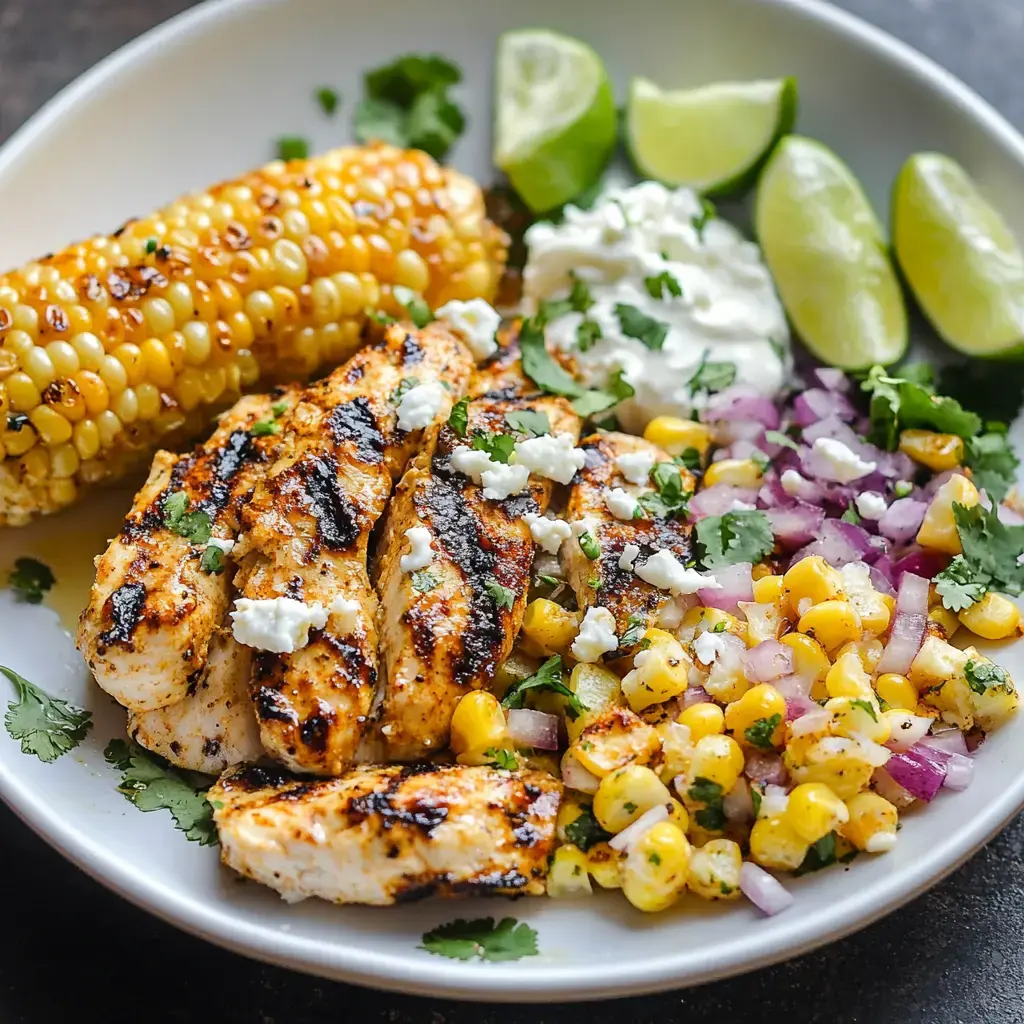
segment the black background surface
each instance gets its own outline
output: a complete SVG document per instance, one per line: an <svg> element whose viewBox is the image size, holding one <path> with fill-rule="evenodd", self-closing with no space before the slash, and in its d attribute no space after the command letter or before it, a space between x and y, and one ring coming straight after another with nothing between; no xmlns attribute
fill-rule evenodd
<svg viewBox="0 0 1024 1024"><path fill-rule="evenodd" d="M577 1006L500 1007L403 997L325 982L248 961L195 940L133 908L70 866L0 805L0 1024L132 1020L155 1024L214 1022L218 1024L305 1024L352 1020L408 1024L515 1024L642 1022L826 1024L1021 1024L1024 1020L1024 817L937 888L885 920L818 953L744 977L674 994ZM64 84L132 37L191 4L186 0L0 0L0 137L2 141ZM840 4L894 33L939 61L982 93L1019 127L1024 127L1024 0L845 0Z"/></svg>

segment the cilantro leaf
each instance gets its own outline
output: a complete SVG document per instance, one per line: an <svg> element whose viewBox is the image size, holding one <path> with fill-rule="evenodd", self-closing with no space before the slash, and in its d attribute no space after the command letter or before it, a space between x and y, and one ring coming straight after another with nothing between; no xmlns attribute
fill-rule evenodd
<svg viewBox="0 0 1024 1024"><path fill-rule="evenodd" d="M708 199L701 197L700 201L702 209L700 214L695 216L691 220L691 224L697 234L698 239L702 244L704 236L704 230L708 222L717 216L717 210L714 204Z"/></svg>
<svg viewBox="0 0 1024 1024"><path fill-rule="evenodd" d="M669 325L649 316L633 305L618 303L614 306L614 311L624 335L639 341L649 350L660 351L669 332Z"/></svg>
<svg viewBox="0 0 1024 1024"><path fill-rule="evenodd" d="M775 430L766 430L764 435L766 441L798 451L800 447L792 439L785 434Z"/></svg>
<svg viewBox="0 0 1024 1024"><path fill-rule="evenodd" d="M663 462L655 464L650 473L651 481L656 488L655 492L642 495L637 499L638 504L650 517L663 519L684 514L691 494L683 488L681 470L674 462Z"/></svg>
<svg viewBox="0 0 1024 1024"><path fill-rule="evenodd" d="M682 289L678 281L671 273L666 270L657 275L646 276L643 281L645 289L652 298L659 300L664 300L666 295L673 297L681 297Z"/></svg>
<svg viewBox="0 0 1024 1024"><path fill-rule="evenodd" d="M682 467L692 471L697 470L701 468L702 461L700 453L696 448L690 447L683 450L681 454L675 457L674 461Z"/></svg>
<svg viewBox="0 0 1024 1024"><path fill-rule="evenodd" d="M542 299L538 304L538 319L545 323L572 312L586 313L594 304L594 300L587 284L572 272L570 273L573 283L569 296L565 299L556 300Z"/></svg>
<svg viewBox="0 0 1024 1024"><path fill-rule="evenodd" d="M589 350L595 342L602 339L603 335L600 325L596 321L589 319L584 319L579 325L577 329L577 347L580 352L585 352Z"/></svg>
<svg viewBox="0 0 1024 1024"><path fill-rule="evenodd" d="M1020 461L1009 444L1006 431L992 431L967 440L965 447L965 464L973 470L973 478L976 485L986 491L993 502L998 503L1002 501L1015 482Z"/></svg>
<svg viewBox="0 0 1024 1024"><path fill-rule="evenodd" d="M691 396L703 391L709 394L719 392L732 385L735 380L737 372L734 362L708 361L709 350L704 350L698 368L687 383Z"/></svg>
<svg viewBox="0 0 1024 1024"><path fill-rule="evenodd" d="M611 834L604 830L600 825L590 807L584 807L576 818L566 826L564 830L567 840L585 853L597 843L605 842L611 838Z"/></svg>
<svg viewBox="0 0 1024 1024"><path fill-rule="evenodd" d="M587 709L564 683L564 670L561 657L556 655L545 661L535 673L512 684L506 693L501 703L507 709L518 709L523 707L526 695L530 690L545 690L559 694L568 700L568 713L573 720Z"/></svg>
<svg viewBox="0 0 1024 1024"><path fill-rule="evenodd" d="M991 581L987 574L978 572L975 567L966 561L962 555L957 555L944 570L934 577L933 582L945 608L954 612L963 611L985 596Z"/></svg>
<svg viewBox="0 0 1024 1024"><path fill-rule="evenodd" d="M572 407L577 414L584 418L605 410L634 395L636 390L624 379L624 371L620 368L610 376L604 390L590 390L572 402Z"/></svg>
<svg viewBox="0 0 1024 1024"><path fill-rule="evenodd" d="M204 550L200 562L200 568L204 571L214 574L219 574L224 571L224 564L223 559L224 553L222 549L216 546L208 545Z"/></svg>
<svg viewBox="0 0 1024 1024"><path fill-rule="evenodd" d="M280 418L288 409L288 403L283 401L275 403L271 406L271 410L274 417L276 419Z"/></svg>
<svg viewBox="0 0 1024 1024"><path fill-rule="evenodd" d="M627 628L619 639L619 647L630 647L640 642L646 632L647 622L646 616L640 613L631 613L627 620Z"/></svg>
<svg viewBox="0 0 1024 1024"><path fill-rule="evenodd" d="M91 712L79 708L63 700L51 697L38 687L10 668L0 666L0 671L14 686L18 700L9 702L4 720L5 728L12 739L19 741L22 753L34 755L48 764L75 747L84 739L91 727Z"/></svg>
<svg viewBox="0 0 1024 1024"><path fill-rule="evenodd" d="M213 780L196 783L191 780L194 773L185 774L132 742L114 739L105 747L104 756L108 763L123 773L117 789L132 803L143 812L165 809L171 813L177 828L185 833L187 839L206 845L216 845L218 840L211 807L204 793Z"/></svg>
<svg viewBox="0 0 1024 1024"><path fill-rule="evenodd" d="M281 136L276 141L277 158L283 161L288 161L308 158L310 150L308 139L300 136Z"/></svg>
<svg viewBox="0 0 1024 1024"><path fill-rule="evenodd" d="M697 810L694 816L700 826L710 831L719 831L724 827L725 821L723 802L724 793L721 785L703 777L697 777L687 791L687 795L693 800L705 804L704 808Z"/></svg>
<svg viewBox="0 0 1024 1024"><path fill-rule="evenodd" d="M368 95L394 103L401 107L408 107L417 96L434 88L451 86L459 83L463 75L456 65L439 55L407 54L386 65L370 71L364 75L364 85Z"/></svg>
<svg viewBox="0 0 1024 1024"><path fill-rule="evenodd" d="M579 546L588 560L594 561L600 557L601 550L600 543L590 530L585 530L577 536Z"/></svg>
<svg viewBox="0 0 1024 1024"><path fill-rule="evenodd" d="M991 662L969 660L965 666L965 677L972 691L980 695L991 689L1000 690L1008 694L1013 693L1013 684L1007 672L999 666Z"/></svg>
<svg viewBox="0 0 1024 1024"><path fill-rule="evenodd" d="M9 576L9 585L16 593L21 600L29 604L38 604L42 602L44 594L51 589L56 581L51 569L45 564L33 558L23 557L17 559Z"/></svg>
<svg viewBox="0 0 1024 1024"><path fill-rule="evenodd" d="M810 846L800 867L793 872L796 876L819 870L836 863L837 836L835 832L831 832Z"/></svg>
<svg viewBox="0 0 1024 1024"><path fill-rule="evenodd" d="M249 429L249 433L254 437L269 436L279 434L281 429L280 425L273 419L265 419L253 423Z"/></svg>
<svg viewBox="0 0 1024 1024"><path fill-rule="evenodd" d="M506 413L505 420L509 427L528 436L539 436L551 434L551 424L546 412L527 409Z"/></svg>
<svg viewBox="0 0 1024 1024"><path fill-rule="evenodd" d="M488 594L494 601L497 608L500 609L504 608L511 609L515 602L516 596L514 591L502 585L492 578L485 581L485 589Z"/></svg>
<svg viewBox="0 0 1024 1024"><path fill-rule="evenodd" d="M492 747L484 750L484 756L491 758L491 762L493 767L504 770L518 770L518 761L514 752L504 748L496 748Z"/></svg>
<svg viewBox="0 0 1024 1024"><path fill-rule="evenodd" d="M489 432L481 430L475 430L472 436L470 446L472 450L477 450L486 452L492 461L501 463L508 464L514 451L515 439L512 435Z"/></svg>
<svg viewBox="0 0 1024 1024"><path fill-rule="evenodd" d="M769 750L773 748L773 734L783 719L779 712L767 718L762 718L757 720L744 730L744 736L750 744L763 750Z"/></svg>
<svg viewBox="0 0 1024 1024"><path fill-rule="evenodd" d="M586 389L576 381L548 352L544 338L542 322L536 319L524 320L520 328L519 339L523 371L530 380L545 392L578 399L586 393Z"/></svg>
<svg viewBox="0 0 1024 1024"><path fill-rule="evenodd" d="M390 397L390 403L396 406L399 405L404 397L410 390L419 385L419 378L413 376L400 379L399 385L392 393Z"/></svg>
<svg viewBox="0 0 1024 1024"><path fill-rule="evenodd" d="M975 576L987 575L995 589L1017 596L1024 592L1024 565L1018 564L1018 558L1024 551L1024 525L1009 526L1001 522L995 509L989 510L980 505L969 508L954 502L953 512L963 551L964 560L970 565Z"/></svg>
<svg viewBox="0 0 1024 1024"><path fill-rule="evenodd" d="M460 960L483 960L495 962L511 961L538 954L537 933L533 928L510 917L502 919L496 925L492 917L470 920L459 919L442 925L424 934L420 948L430 953Z"/></svg>
<svg viewBox="0 0 1024 1024"><path fill-rule="evenodd" d="M878 719L876 710L870 702L864 699L855 699L851 702L851 706L859 708L869 715L876 723Z"/></svg>
<svg viewBox="0 0 1024 1024"><path fill-rule="evenodd" d="M431 591L439 585L439 580L433 573L428 570L424 569L412 573L411 583L414 590L420 593L426 593Z"/></svg>
<svg viewBox="0 0 1024 1024"><path fill-rule="evenodd" d="M341 98L338 92L332 88L324 86L317 89L314 94L317 101L324 113L329 117L333 116L337 110Z"/></svg>
<svg viewBox="0 0 1024 1024"><path fill-rule="evenodd" d="M742 562L757 563L773 551L774 539L770 522L764 512L757 510L740 510L726 513L721 516L708 516L698 521L696 528L697 539L702 551L702 562L706 568L712 569Z"/></svg>
<svg viewBox="0 0 1024 1024"><path fill-rule="evenodd" d="M172 493L165 498L162 504L164 515L164 525L173 532L197 544L205 544L211 537L211 517L203 511L188 511L190 500L186 492L178 491Z"/></svg>
<svg viewBox="0 0 1024 1024"><path fill-rule="evenodd" d="M840 518L843 521L855 525L859 525L862 521L861 517L858 513L852 501Z"/></svg>
<svg viewBox="0 0 1024 1024"><path fill-rule="evenodd" d="M750 787L750 793L753 810L753 815L755 820L758 818L763 797L763 792L755 782Z"/></svg>
<svg viewBox="0 0 1024 1024"><path fill-rule="evenodd" d="M397 285L392 287L392 292L395 298L405 309L409 318L417 328L423 329L435 319L433 312L420 294L406 287Z"/></svg>
<svg viewBox="0 0 1024 1024"><path fill-rule="evenodd" d="M448 425L457 436L464 438L466 435L468 427L468 408L470 400L467 396L454 404L447 423Z"/></svg>
<svg viewBox="0 0 1024 1024"><path fill-rule="evenodd" d="M404 148L407 144L406 115L405 111L391 102L364 97L356 106L354 116L354 133L356 140L364 143L377 140Z"/></svg>

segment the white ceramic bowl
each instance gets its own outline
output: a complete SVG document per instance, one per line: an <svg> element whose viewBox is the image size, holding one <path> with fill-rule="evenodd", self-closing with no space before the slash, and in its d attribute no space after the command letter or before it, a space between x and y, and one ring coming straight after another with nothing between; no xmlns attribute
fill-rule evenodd
<svg viewBox="0 0 1024 1024"><path fill-rule="evenodd" d="M0 265L6 266L123 222L128 216L270 158L274 136L302 132L324 148L344 137L362 71L410 50L436 50L457 60L466 72L465 100L473 126L455 153L456 164L488 181L492 51L503 29L537 23L586 36L604 56L622 93L630 76L641 72L670 87L734 78L797 75L801 86L800 131L823 138L848 160L884 214L890 184L902 160L914 150L938 149L963 161L1024 238L1024 141L988 106L951 76L904 46L831 7L795 0L633 0L628 4L536 0L468 4L455 0L222 0L191 11L126 47L64 91L0 151ZM0 594L0 659L51 691L93 709L97 725L84 746L50 766L25 756L0 732L0 795L37 831L83 869L134 902L195 934L258 958L335 978L405 991L496 1000L591 998L680 987L796 955L867 924L932 885L989 839L1024 804L1024 720L984 744L973 789L961 795L943 794L923 812L908 816L895 852L793 882L796 905L774 919L762 919L749 903L712 907L691 899L667 915L643 916L616 895L579 902L429 903L387 910L339 908L315 901L294 907L220 869L215 851L186 842L164 813L140 814L119 795L101 750L109 738L123 734L123 714L88 681L87 671L53 612L12 603ZM88 583L89 563L128 505L130 491L91 496L81 507L24 530L0 532L0 566L19 554L35 554L55 564L62 581L53 599L71 619ZM434 957L416 948L423 931L452 917L508 913L538 929L543 956L510 964L466 963ZM327 83L344 93L341 115L328 123L311 100L312 89ZM1024 657L1004 649L1001 659L1024 681Z"/></svg>

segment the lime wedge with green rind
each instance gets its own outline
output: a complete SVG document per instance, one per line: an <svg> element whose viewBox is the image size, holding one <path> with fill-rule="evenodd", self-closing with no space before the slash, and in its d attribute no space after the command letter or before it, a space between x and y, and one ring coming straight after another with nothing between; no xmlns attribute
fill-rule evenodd
<svg viewBox="0 0 1024 1024"><path fill-rule="evenodd" d="M797 84L794 78L764 81L720 83L684 91L664 91L646 78L635 78L631 84L626 118L628 143L632 158L641 174L674 186L687 186L709 196L723 196L752 185L758 171L777 141L792 130L797 110Z"/></svg>
<svg viewBox="0 0 1024 1024"><path fill-rule="evenodd" d="M967 172L951 158L935 153L921 153L908 158L895 181L892 204L892 233L895 256L906 281L921 308L940 336L951 346L968 355L986 357L1024 357L1024 254L1001 216L980 193Z"/></svg>
<svg viewBox="0 0 1024 1024"><path fill-rule="evenodd" d="M902 293L887 251L881 225L862 189L848 167L827 146L806 137L790 135L782 139L766 163L757 187L754 221L756 233L789 318L805 345L823 362L846 369L864 369L873 364L893 364L905 353L908 342L907 316Z"/></svg>
<svg viewBox="0 0 1024 1024"><path fill-rule="evenodd" d="M546 212L578 196L599 181L617 142L618 126L612 87L602 61L591 47L576 39L541 29L508 31L499 38L497 54L494 163L507 174L514 189L534 212Z"/></svg>

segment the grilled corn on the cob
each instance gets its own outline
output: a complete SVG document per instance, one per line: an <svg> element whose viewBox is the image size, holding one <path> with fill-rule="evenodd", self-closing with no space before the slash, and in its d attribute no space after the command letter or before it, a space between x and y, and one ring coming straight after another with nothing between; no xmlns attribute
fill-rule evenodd
<svg viewBox="0 0 1024 1024"><path fill-rule="evenodd" d="M437 164L424 153L379 145L363 148L342 148L312 159L277 163L178 201L147 218L131 221L113 235L93 238L0 277L0 525L19 525L72 503L81 486L111 478L132 463L146 460L166 436L198 431L214 410L255 384L305 377L345 360L357 347L368 312L402 313L391 287L398 284L422 295L434 308L452 299L493 298L504 264L507 238L485 218L481 192L471 180Z"/></svg>

